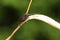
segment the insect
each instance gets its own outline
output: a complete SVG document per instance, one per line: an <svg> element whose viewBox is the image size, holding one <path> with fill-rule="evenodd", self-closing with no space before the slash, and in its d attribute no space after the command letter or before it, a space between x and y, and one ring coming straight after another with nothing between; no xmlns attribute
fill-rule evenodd
<svg viewBox="0 0 60 40"><path fill-rule="evenodd" d="M29 15L30 17L30 14L27 14L23 15L23 16L19 18L19 23L18 24L22 23L24 21L28 18Z"/></svg>

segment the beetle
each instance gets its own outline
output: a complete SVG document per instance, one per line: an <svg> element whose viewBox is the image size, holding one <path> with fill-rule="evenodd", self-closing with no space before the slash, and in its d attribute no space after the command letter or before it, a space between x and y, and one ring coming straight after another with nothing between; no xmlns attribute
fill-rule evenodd
<svg viewBox="0 0 60 40"><path fill-rule="evenodd" d="M20 17L18 22L19 24L25 21L31 14L25 14L21 17Z"/></svg>

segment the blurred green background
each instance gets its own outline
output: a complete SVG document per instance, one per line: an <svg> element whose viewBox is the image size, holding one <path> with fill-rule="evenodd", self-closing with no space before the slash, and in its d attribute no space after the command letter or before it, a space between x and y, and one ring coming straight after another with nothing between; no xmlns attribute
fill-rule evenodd
<svg viewBox="0 0 60 40"><path fill-rule="evenodd" d="M30 0L0 0L0 40L5 40L12 32L16 27L17 26L19 17L23 16L25 13ZM21 30L20 28L14 36L13 36L12 40L60 40L60 30L57 29L41 21L35 20L31 20L27 22L21 27ZM41 14L46 15L50 17L59 22L60 22L60 0L33 0L33 2L30 9L29 14Z"/></svg>

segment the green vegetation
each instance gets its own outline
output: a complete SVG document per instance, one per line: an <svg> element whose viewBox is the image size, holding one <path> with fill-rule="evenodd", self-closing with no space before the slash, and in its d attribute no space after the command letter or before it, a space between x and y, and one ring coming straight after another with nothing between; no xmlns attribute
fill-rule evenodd
<svg viewBox="0 0 60 40"><path fill-rule="evenodd" d="M28 4L30 0L0 0L0 40L5 40L11 33L15 28L17 26L19 17L23 16L25 14ZM41 21L35 20L31 20L27 22L21 27L21 29L17 31L17 32L12 39L13 40L60 40L60 30L56 29L49 25ZM60 22L60 0L33 0L33 2L30 9L29 14L43 14L48 16L54 19L59 22Z"/></svg>

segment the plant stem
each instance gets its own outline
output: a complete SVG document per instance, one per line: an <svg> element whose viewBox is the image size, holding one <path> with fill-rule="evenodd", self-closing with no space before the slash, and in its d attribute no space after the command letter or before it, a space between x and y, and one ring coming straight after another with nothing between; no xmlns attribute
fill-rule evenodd
<svg viewBox="0 0 60 40"><path fill-rule="evenodd" d="M34 19L42 21L56 28L60 30L60 23L59 23L53 19L45 15L38 14L34 14L34 15L29 16L28 20L29 18L29 20Z"/></svg>
<svg viewBox="0 0 60 40"><path fill-rule="evenodd" d="M25 20L25 21L20 23L11 34L12 35L7 36L9 37L5 39L7 40L11 40L11 39L14 35L21 27L24 23L28 21L29 20Z"/></svg>
<svg viewBox="0 0 60 40"><path fill-rule="evenodd" d="M27 10L25 14L28 14L30 7L32 3L32 0L30 0L30 2L28 6Z"/></svg>
<svg viewBox="0 0 60 40"><path fill-rule="evenodd" d="M56 28L60 30L60 23L59 23L51 18L45 15L38 14L34 14L34 15L27 16L29 17L24 21L20 23L17 27L12 33L6 40L10 40L13 36L21 27L24 23L32 19L34 19L42 21Z"/></svg>

